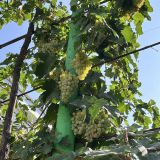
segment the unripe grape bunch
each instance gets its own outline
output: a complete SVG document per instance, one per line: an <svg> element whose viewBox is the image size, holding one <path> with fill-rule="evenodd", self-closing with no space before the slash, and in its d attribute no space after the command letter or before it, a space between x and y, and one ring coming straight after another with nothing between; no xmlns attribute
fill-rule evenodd
<svg viewBox="0 0 160 160"><path fill-rule="evenodd" d="M73 130L75 135L81 135L85 132L86 126L85 120L86 118L86 111L84 108L82 111L78 111L73 113L72 120L72 130Z"/></svg>
<svg viewBox="0 0 160 160"><path fill-rule="evenodd" d="M78 76L79 80L84 80L90 70L92 66L91 62L88 58L88 57L84 52L84 51L79 52L81 53L76 54L75 59L73 61L73 65Z"/></svg>
<svg viewBox="0 0 160 160"><path fill-rule="evenodd" d="M39 40L39 43L38 41L37 45L39 52L45 53L49 53L54 54L57 52L57 46L59 45L57 41L54 39L52 39L48 42L43 41L45 40Z"/></svg>
<svg viewBox="0 0 160 160"><path fill-rule="evenodd" d="M65 103L67 103L71 97L74 93L75 89L78 88L78 81L79 81L77 77L73 75L66 71L63 71L61 75L60 74L60 79L59 86L61 93L61 101Z"/></svg>
<svg viewBox="0 0 160 160"><path fill-rule="evenodd" d="M108 114L106 114L104 110L101 110L97 116L94 120L90 119L89 123L87 123L85 122L86 116L86 110L84 109L81 111L77 111L73 113L72 120L72 129L74 133L74 135L80 135L89 142L92 142L94 138L98 138L103 134L107 133L107 128L110 127L110 126L107 119L108 118Z"/></svg>

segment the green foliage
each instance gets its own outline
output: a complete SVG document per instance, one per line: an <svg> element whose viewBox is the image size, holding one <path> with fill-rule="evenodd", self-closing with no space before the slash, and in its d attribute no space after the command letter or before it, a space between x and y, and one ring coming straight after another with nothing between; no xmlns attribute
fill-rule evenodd
<svg viewBox="0 0 160 160"><path fill-rule="evenodd" d="M54 138L53 133L55 132L50 131L50 129L45 125L41 125L40 127L39 125L37 129L36 127L36 130L30 132L28 135L24 134L24 136L21 132L21 136L23 136L24 137L17 136L17 139L16 144L14 141L12 145L13 152L11 152L11 155L12 159L22 159L26 160L31 159L45 159L51 155L52 150L54 150L53 143Z"/></svg>
<svg viewBox="0 0 160 160"><path fill-rule="evenodd" d="M117 160L126 159L151 159L158 160L159 152L144 154L146 148L152 149L159 147L159 132L145 132L145 130L150 128L154 129L159 127L160 117L159 110L154 101L144 102L139 98L141 94L138 89L142 85L138 80L138 69L137 65L138 53L101 66L97 65L105 60L109 60L139 47L137 40L138 36L143 34L142 25L145 19L150 20L149 12L153 10L148 0L140 5L137 0L128 1L124 0L116 1L108 1L102 4L100 0L92 1L88 0L84 1L71 1L71 9L77 13L71 18L63 18L69 16L69 12L63 3L58 4L56 0L49 0L45 1L33 0L19 1L4 1L0 2L0 28L12 21L20 25L25 21L31 21L35 13L35 8L39 9L38 15L34 21L35 27L35 32L33 38L33 47L28 50L28 56L23 66L19 83L20 84L19 93L25 92L27 90L41 85L41 89L31 95L19 97L14 115L10 159L21 159L25 160L34 159L48 159L46 160L54 159L58 160L63 159L73 159L79 157L83 159L113 159ZM83 137L79 135L75 137L75 153L64 155L56 152L54 144L55 136L55 125L57 118L57 114L58 106L61 100L61 91L59 84L61 71L65 69L65 62L68 42L69 40L69 24L72 22L80 27L80 34L75 36L80 37L83 43L76 43L74 47L78 51L85 51L86 57L92 62L92 67L78 84L78 96L67 104L71 113L85 108L86 114L85 123L88 124L92 119L93 121L97 118L101 118L100 114L102 109L106 110L108 117L108 127L106 133L87 144ZM17 54L13 53L9 53L4 61L0 63L0 100L3 101L9 98L9 93L12 80L12 74ZM7 103L0 106L0 116L2 122L7 108ZM36 117L30 119L31 111L42 112L42 116L35 121ZM133 117L134 122L130 127L128 118ZM65 137L60 143L67 145ZM0 130L2 130L2 126L0 122ZM101 154L95 150L101 150ZM54 127L50 130L48 126ZM92 153L90 149L94 149Z"/></svg>

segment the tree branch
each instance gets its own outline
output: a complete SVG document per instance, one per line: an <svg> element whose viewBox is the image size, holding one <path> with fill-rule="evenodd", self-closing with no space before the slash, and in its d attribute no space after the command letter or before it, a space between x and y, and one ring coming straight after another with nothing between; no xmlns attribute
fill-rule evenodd
<svg viewBox="0 0 160 160"><path fill-rule="evenodd" d="M17 96L18 90L18 83L20 78L20 74L21 68L23 64L23 62L27 54L27 50L31 41L32 34L34 30L34 25L32 21L29 25L28 31L25 37L25 40L20 51L20 53L16 61L15 66L13 73L13 80L11 88L10 99L10 100L6 114L4 122L4 126L2 136L2 147L0 153L0 160L7 160L8 158L9 153L10 149L10 140L11 136L12 122L13 113L16 103Z"/></svg>

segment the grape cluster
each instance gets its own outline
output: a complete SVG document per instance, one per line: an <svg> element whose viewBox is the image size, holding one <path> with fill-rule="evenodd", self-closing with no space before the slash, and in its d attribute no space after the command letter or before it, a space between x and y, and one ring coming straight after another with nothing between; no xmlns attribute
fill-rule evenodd
<svg viewBox="0 0 160 160"><path fill-rule="evenodd" d="M86 54L82 51L83 52L81 52L77 54L76 55L74 60L73 61L73 65L75 69L75 70L78 75L79 80L84 80L92 66L92 65Z"/></svg>
<svg viewBox="0 0 160 160"><path fill-rule="evenodd" d="M63 71L61 75L60 76L60 80L59 85L61 93L61 100L65 103L67 103L70 98L73 94L75 89L78 88L78 78L75 76L74 76L68 72L67 71Z"/></svg>
<svg viewBox="0 0 160 160"><path fill-rule="evenodd" d="M108 126L108 122L106 113L102 110L99 114L98 117L95 117L97 118L91 121L86 129L86 131L84 137L88 142L92 142L94 138L98 138L99 137L103 134L106 133L107 128Z"/></svg>
<svg viewBox="0 0 160 160"><path fill-rule="evenodd" d="M86 117L86 111L84 108L82 111L78 111L73 113L73 116L71 120L72 120L72 129L75 135L82 135L84 132L86 128L86 125L84 121L85 121Z"/></svg>
<svg viewBox="0 0 160 160"><path fill-rule="evenodd" d="M56 46L59 46L59 42L58 42L54 39L52 39L48 42L43 41L45 40L39 40L39 43L38 41L37 45L39 52L46 53L53 53L57 52L57 48L59 48Z"/></svg>
<svg viewBox="0 0 160 160"><path fill-rule="evenodd" d="M101 135L105 133L106 129L107 129L106 126L107 121L102 119L101 120L100 118L98 123L92 122L90 123L86 129L86 131L84 137L88 142L92 142L93 140L93 138L97 138L101 136Z"/></svg>
<svg viewBox="0 0 160 160"><path fill-rule="evenodd" d="M72 129L75 135L82 135L88 142L92 142L94 138L99 138L102 134L106 133L107 128L110 127L108 122L107 117L108 117L104 110L101 110L97 117L93 120L91 118L89 123L86 123L85 121L86 115L86 111L84 108L82 111L78 111L73 113L72 122Z"/></svg>

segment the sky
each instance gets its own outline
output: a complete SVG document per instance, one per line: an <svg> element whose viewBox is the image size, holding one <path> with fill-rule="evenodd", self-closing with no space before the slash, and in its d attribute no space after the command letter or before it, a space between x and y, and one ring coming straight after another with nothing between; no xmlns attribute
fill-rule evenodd
<svg viewBox="0 0 160 160"><path fill-rule="evenodd" d="M156 101L158 106L160 106L160 45L159 45L157 46L156 46L147 50L140 52L138 61L139 75L139 80L142 84L140 91L142 92L143 96L143 100L148 101L151 99L155 100ZM153 20L144 22L143 26L143 30L144 34L139 37L138 40L141 45L141 47L160 41L160 8L159 10L160 4L158 0L150 0L151 4L152 5L154 10L151 14L152 19Z"/></svg>
<svg viewBox="0 0 160 160"><path fill-rule="evenodd" d="M139 75L139 80L142 84L141 88L140 86L140 90L143 94L142 98L144 101L148 101L151 99L155 100L158 106L160 106L160 54L160 45L153 48L148 49L140 52L138 61ZM138 40L141 45L141 47L160 41L160 12L159 7L160 9L160 4L158 0L150 0L152 7L153 5L154 12L150 14L153 20L149 21L145 21L143 25L143 28L144 34L139 37ZM4 26L0 31L0 44L1 44L24 34L27 32L28 24L26 21L23 25L19 26L12 22ZM12 52L13 53L19 53L23 40L8 46L0 50L0 62L4 60L6 56L6 53ZM64 2L67 6L68 4L68 0L64 0L61 2Z"/></svg>

